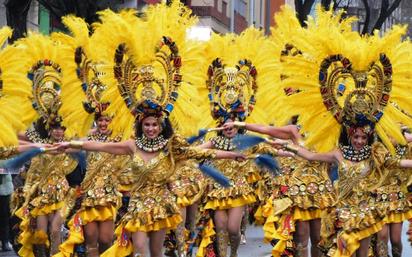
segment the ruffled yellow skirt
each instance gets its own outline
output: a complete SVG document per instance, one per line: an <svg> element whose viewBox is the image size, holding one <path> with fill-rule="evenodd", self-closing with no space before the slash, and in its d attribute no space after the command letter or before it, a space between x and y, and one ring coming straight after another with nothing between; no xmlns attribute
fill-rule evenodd
<svg viewBox="0 0 412 257"><path fill-rule="evenodd" d="M273 215L269 216L263 228L264 229L265 241L268 242L275 240L277 241L272 250L272 255L275 257L280 257L285 250L293 247L293 234L296 230L296 221L308 221L321 218L322 210L318 209L310 210L301 209L296 207L289 211L285 211L284 213L277 215Z"/></svg>
<svg viewBox="0 0 412 257"><path fill-rule="evenodd" d="M247 194L249 195L240 196L236 198L217 199L209 200L206 204L204 208L207 209L219 210L223 210L238 207L247 205L255 202L256 198L254 194Z"/></svg>
<svg viewBox="0 0 412 257"><path fill-rule="evenodd" d="M376 233L381 230L384 224L383 220L365 229L357 231L347 232L342 232L338 235L337 240L337 250L332 257L351 257L356 251L360 246L360 241Z"/></svg>
<svg viewBox="0 0 412 257"><path fill-rule="evenodd" d="M47 215L51 213L59 210L63 208L64 204L64 201L60 201L62 202L55 203L48 205L45 206L41 208L36 208L32 209L30 213L32 217L42 216Z"/></svg>
<svg viewBox="0 0 412 257"><path fill-rule="evenodd" d="M399 212L390 212L385 216L384 220L385 224L394 223L400 223L406 220L408 220L412 218L412 210L408 210L410 211L403 212L397 213Z"/></svg>
<svg viewBox="0 0 412 257"><path fill-rule="evenodd" d="M68 222L69 230L69 236L66 241L62 243L59 247L60 252L53 257L69 257L73 254L75 245L80 244L84 242L83 226L89 223L99 221L115 220L116 216L117 209L112 205L110 206L100 206L93 208L87 208L86 210L82 210L75 214L72 219Z"/></svg>
<svg viewBox="0 0 412 257"><path fill-rule="evenodd" d="M44 244L49 245L48 235L44 232L39 230L33 232L30 227L30 219L38 216L42 216L47 215L55 211L60 210L64 206L64 202L58 202L58 203L47 205L41 208L34 208L29 214L26 210L26 207L22 207L16 211L16 216L21 219L20 227L21 233L19 236L18 241L23 247L18 251L19 256L26 257L34 257L33 249L33 245L38 244Z"/></svg>
<svg viewBox="0 0 412 257"><path fill-rule="evenodd" d="M254 171L254 172L249 173L246 179L249 184L251 184L261 180L263 178L260 175L258 171Z"/></svg>
<svg viewBox="0 0 412 257"><path fill-rule="evenodd" d="M182 221L182 217L178 214L172 216L165 219L152 222L149 222L145 225L139 224L138 220L131 220L124 224L120 224L116 229L115 234L117 235L117 239L115 243L106 251L100 257L124 257L129 255L133 253L133 249L132 242L130 238L130 233L139 232L137 231L144 232L156 231L164 229L175 229Z"/></svg>
<svg viewBox="0 0 412 257"><path fill-rule="evenodd" d="M213 242L212 240L212 236L214 236L216 234L214 228L213 220L211 219L210 219L207 224L207 225L202 232L202 239L199 245L198 250L196 254L196 257L204 257L206 254L206 248Z"/></svg>

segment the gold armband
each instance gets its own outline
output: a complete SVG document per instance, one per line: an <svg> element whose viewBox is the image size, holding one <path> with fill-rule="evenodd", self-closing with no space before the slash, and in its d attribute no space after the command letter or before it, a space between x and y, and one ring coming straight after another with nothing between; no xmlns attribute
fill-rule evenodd
<svg viewBox="0 0 412 257"><path fill-rule="evenodd" d="M284 145L284 149L295 154L297 154L299 149L299 147L295 145L288 143Z"/></svg>
<svg viewBox="0 0 412 257"><path fill-rule="evenodd" d="M84 142L85 141L79 141L74 140L70 141L70 147L76 149L82 149Z"/></svg>
<svg viewBox="0 0 412 257"><path fill-rule="evenodd" d="M246 123L245 122L235 121L233 122L234 126L235 126L239 128L239 127L244 128L246 127Z"/></svg>

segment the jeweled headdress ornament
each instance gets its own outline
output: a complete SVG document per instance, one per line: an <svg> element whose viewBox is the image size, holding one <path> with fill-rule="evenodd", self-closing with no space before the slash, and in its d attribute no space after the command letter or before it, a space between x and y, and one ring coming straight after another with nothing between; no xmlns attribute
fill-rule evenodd
<svg viewBox="0 0 412 257"><path fill-rule="evenodd" d="M180 73L181 61L177 45L170 38L164 36L156 50L155 59L155 63L136 65L131 58L124 60L124 57L127 50L125 44L120 44L116 50L115 59L114 75L118 82L118 87L119 91L131 113L139 119L141 119L146 116L154 116L159 117L163 116L168 117L174 108L174 104L178 96L178 89L182 81L182 77ZM158 76L155 72L157 62L164 70L165 77Z"/></svg>
<svg viewBox="0 0 412 257"><path fill-rule="evenodd" d="M51 60L46 59L38 61L35 65L34 64L28 73L28 78L32 81L33 95L33 106L43 120L45 124L46 129L56 126L61 126L62 118L58 113L58 111L61 106L61 101L59 96L61 89L61 69L59 65Z"/></svg>
<svg viewBox="0 0 412 257"><path fill-rule="evenodd" d="M221 35L213 34L210 40L205 43L205 58L207 61L202 68L204 80L200 90L204 99L199 105L205 109L201 114L201 128L208 128L216 126L216 121L221 124L228 119L242 121L246 120L252 123L266 123L271 120L273 105L276 104L277 91L273 87L276 80L276 72L277 66L273 59L266 56L273 55L275 50L273 45L264 35L262 31L254 28L249 28L239 35L231 34ZM203 115L207 108L212 113L208 118ZM206 97L208 97L209 104L208 106Z"/></svg>
<svg viewBox="0 0 412 257"><path fill-rule="evenodd" d="M211 113L213 118L220 121L221 124L228 119L243 121L247 118L252 111L256 102L255 97L257 89L256 76L257 78L257 70L250 60L245 59L239 61L235 67L225 67L221 59L216 58L208 68L208 79L206 83L209 91L209 98L211 105Z"/></svg>
<svg viewBox="0 0 412 257"><path fill-rule="evenodd" d="M87 113L92 114L98 115L102 115L109 105L110 103L101 101L102 94L106 87L101 81L100 78L104 75L102 71L99 71L99 63L93 63L87 56L82 47L78 47L75 51L75 61L77 65L77 73L79 78L82 82L81 87L86 96L86 100L83 103L83 107Z"/></svg>
<svg viewBox="0 0 412 257"><path fill-rule="evenodd" d="M342 55L333 55L323 60L320 67L319 76L320 90L324 104L339 123L349 128L355 126L363 126L367 125L374 127L383 115L383 110L387 105L392 87L392 66L390 61L385 54L381 53L378 63L373 62L368 66L366 70L354 70L351 61ZM337 98L344 95L347 87L343 82L349 79L352 79L355 88L349 91L345 98L344 104L342 107ZM328 71L332 64L336 64L334 68Z"/></svg>

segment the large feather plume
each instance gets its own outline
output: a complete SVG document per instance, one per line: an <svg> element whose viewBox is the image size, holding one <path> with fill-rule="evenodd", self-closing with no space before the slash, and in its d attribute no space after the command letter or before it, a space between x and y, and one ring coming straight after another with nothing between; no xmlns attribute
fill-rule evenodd
<svg viewBox="0 0 412 257"><path fill-rule="evenodd" d="M6 146L15 145L18 143L17 136L17 132L25 130L31 121L30 117L32 117L35 113L31 107L31 103L29 99L31 95L31 85L24 72L22 72L25 60L22 55L22 52L14 46L10 45L0 50L0 79L3 84L3 86L0 98L0 107L1 111L0 118L0 146ZM0 31L0 47L4 45L6 40L11 36L12 30L8 27L3 27ZM24 116L29 117L23 119Z"/></svg>

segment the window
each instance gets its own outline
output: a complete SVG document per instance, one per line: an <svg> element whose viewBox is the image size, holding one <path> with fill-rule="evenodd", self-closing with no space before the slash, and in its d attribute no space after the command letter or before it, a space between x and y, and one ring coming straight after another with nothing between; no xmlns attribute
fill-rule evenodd
<svg viewBox="0 0 412 257"><path fill-rule="evenodd" d="M235 11L239 13L241 16L246 17L247 9L247 5L245 0L234 0L234 3Z"/></svg>

